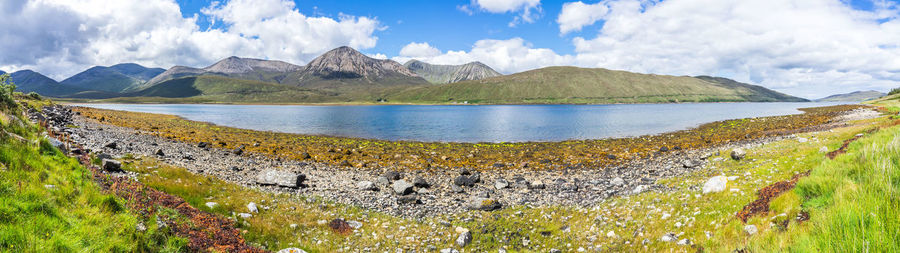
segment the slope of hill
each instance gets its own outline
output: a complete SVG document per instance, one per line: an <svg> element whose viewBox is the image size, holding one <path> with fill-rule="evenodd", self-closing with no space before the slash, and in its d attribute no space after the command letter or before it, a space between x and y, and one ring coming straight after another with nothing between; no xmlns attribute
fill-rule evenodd
<svg viewBox="0 0 900 253"><path fill-rule="evenodd" d="M108 67L102 66L95 66L66 79L60 82L61 84L80 88L86 90L93 90L109 92L121 92L135 89L147 81L166 70L159 68L147 68L137 64L131 63L124 63Z"/></svg>
<svg viewBox="0 0 900 253"><path fill-rule="evenodd" d="M85 91L84 89L67 85L61 84L52 79L41 74L30 70L21 70L10 74L13 83L17 86L16 91L22 92L24 93L35 92L43 96L54 97L59 97L74 93Z"/></svg>
<svg viewBox="0 0 900 253"><path fill-rule="evenodd" d="M857 91L849 93L832 95L827 97L815 100L815 101L820 102L858 102L870 100L879 98L886 95L885 93L872 90L867 91Z"/></svg>
<svg viewBox="0 0 900 253"><path fill-rule="evenodd" d="M344 46L332 50L314 59L301 70L291 74L288 80L282 83L310 87L335 88L343 88L339 85L397 85L424 84L428 82L402 65L392 60L382 60L369 57L349 47Z"/></svg>
<svg viewBox="0 0 900 253"><path fill-rule="evenodd" d="M183 101L206 102L251 103L276 103L307 102L325 102L332 101L337 94L323 92L295 87L264 82L247 80L211 75L202 75L200 76L184 77L166 81L136 92L125 94L117 100L126 101L153 101L151 98L188 99Z"/></svg>
<svg viewBox="0 0 900 253"><path fill-rule="evenodd" d="M182 66L176 66L169 69L150 80L143 85L142 88L149 87L166 81L183 77L207 75L212 75L223 76L247 80L256 81L272 82L279 83L289 73L301 70L303 67L281 61L246 58L231 56L206 67L201 69Z"/></svg>
<svg viewBox="0 0 900 253"><path fill-rule="evenodd" d="M725 87L741 91L742 96L748 101L765 102L807 102L810 100L792 96L772 90L766 88L761 86L748 84L735 81L727 78L706 76L696 76L695 78L719 84Z"/></svg>
<svg viewBox="0 0 900 253"><path fill-rule="evenodd" d="M709 81L701 78L632 73L624 71L570 67L548 67L514 74L471 81L425 87L412 88L388 97L391 101L398 102L427 103L447 103L467 101L477 103L640 103L685 102L754 101L807 101L803 99L790 96L766 89L762 87L721 80Z"/></svg>
<svg viewBox="0 0 900 253"><path fill-rule="evenodd" d="M438 84L451 83L470 80L477 80L502 75L483 63L479 62L472 62L461 65L436 65L416 60L411 60L404 64L408 69L432 83Z"/></svg>

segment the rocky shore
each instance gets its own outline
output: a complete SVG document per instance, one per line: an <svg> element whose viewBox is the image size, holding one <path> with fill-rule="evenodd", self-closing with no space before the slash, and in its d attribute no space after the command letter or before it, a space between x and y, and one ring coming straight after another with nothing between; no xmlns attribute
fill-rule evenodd
<svg viewBox="0 0 900 253"><path fill-rule="evenodd" d="M82 145L86 150L73 152L92 152L101 156L114 158L128 155L150 157L175 166L183 167L193 173L210 175L231 182L265 191L287 193L299 196L316 196L322 199L406 217L426 217L436 215L451 214L473 209L488 211L517 205L536 206L553 205L589 207L610 197L635 194L645 191L664 191L666 187L656 184L657 180L687 173L702 168L710 155L739 147L748 147L791 137L786 135L692 150L660 150L660 155L652 158L631 160L618 167L545 170L503 167L487 170L477 170L469 168L433 168L422 170L403 170L391 167L363 168L277 159L237 149L220 149L204 143L197 144L174 141L129 128L104 124L77 115L65 106L48 106L42 112L30 111L33 120L47 122L53 131L63 135L64 139ZM868 109L859 109L838 118L835 122L816 130L840 125L842 121L865 118L878 113Z"/></svg>

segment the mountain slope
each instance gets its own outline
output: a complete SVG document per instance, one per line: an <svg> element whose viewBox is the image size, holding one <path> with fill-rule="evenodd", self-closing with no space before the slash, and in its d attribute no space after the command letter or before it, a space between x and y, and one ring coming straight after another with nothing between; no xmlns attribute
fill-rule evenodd
<svg viewBox="0 0 900 253"><path fill-rule="evenodd" d="M815 100L818 102L857 102L864 101L879 98L887 94L872 90L867 91L857 91L849 93L832 95L827 97Z"/></svg>
<svg viewBox="0 0 900 253"><path fill-rule="evenodd" d="M415 73L429 81L431 83L440 84L471 80L478 80L502 75L483 63L479 62L472 62L461 65L435 65L416 60L411 60L403 65Z"/></svg>
<svg viewBox="0 0 900 253"><path fill-rule="evenodd" d="M131 63L124 63L108 67L102 66L96 66L79 73L60 82L61 84L88 90L93 90L109 92L119 92L131 90L136 88L153 77L165 71L160 68L147 68L137 64Z"/></svg>
<svg viewBox="0 0 900 253"><path fill-rule="evenodd" d="M85 89L61 84L52 79L41 74L30 70L20 70L9 75L13 83L17 86L16 91L22 92L24 93L35 92L43 96L55 97L59 97L74 93L85 91Z"/></svg>
<svg viewBox="0 0 900 253"><path fill-rule="evenodd" d="M719 84L728 88L744 91L742 96L748 101L765 102L773 102L777 101L782 102L808 102L809 100L792 96L772 90L766 88L761 86L748 84L735 81L727 78L704 76L696 76L695 78Z"/></svg>
<svg viewBox="0 0 900 253"><path fill-rule="evenodd" d="M412 88L388 97L391 101L421 103L442 103L467 101L481 103L638 103L683 102L746 101L805 101L807 100L786 95L757 86L716 79L706 79L683 76L674 76L643 74L603 69L594 69L571 67L548 67L519 73L479 80L424 87Z"/></svg>
<svg viewBox="0 0 900 253"><path fill-rule="evenodd" d="M217 102L269 103L285 103L305 101L318 102L325 102L336 95L297 87L212 75L183 77L169 80L136 92L126 94L122 97L148 97L171 98L190 98L194 101Z"/></svg>
<svg viewBox="0 0 900 253"><path fill-rule="evenodd" d="M386 86L427 84L427 81L423 79L402 65L392 60L382 60L369 57L349 47L344 46L332 50L314 59L301 70L296 72L289 76L289 80L283 83L307 87L316 87L341 89L343 85L379 85Z"/></svg>
<svg viewBox="0 0 900 253"><path fill-rule="evenodd" d="M176 66L169 69L145 83L141 88L146 88L169 80L192 76L211 75L222 76L254 81L273 82L278 83L289 73L300 70L303 67L281 61L255 59L232 56L201 69L182 66Z"/></svg>

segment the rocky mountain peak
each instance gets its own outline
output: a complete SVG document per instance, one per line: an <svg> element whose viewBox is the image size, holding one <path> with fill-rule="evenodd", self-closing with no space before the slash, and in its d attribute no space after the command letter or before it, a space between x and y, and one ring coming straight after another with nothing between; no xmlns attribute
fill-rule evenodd
<svg viewBox="0 0 900 253"><path fill-rule="evenodd" d="M328 79L333 78L363 78L371 80L398 74L412 77L416 77L417 75L402 65L392 60L380 60L369 57L347 46L342 46L329 51L308 63L304 69L304 76L314 75L319 77Z"/></svg>

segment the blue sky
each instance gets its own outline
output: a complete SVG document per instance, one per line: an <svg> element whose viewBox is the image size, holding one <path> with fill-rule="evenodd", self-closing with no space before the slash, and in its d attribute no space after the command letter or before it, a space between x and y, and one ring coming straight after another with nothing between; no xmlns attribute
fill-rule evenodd
<svg viewBox="0 0 900 253"><path fill-rule="evenodd" d="M0 70L11 71L33 69L59 81L92 66L132 62L151 67L168 68L177 65L203 67L229 56L280 60L302 65L325 52L339 46L351 46L370 56L402 62L415 59L437 64L461 64L479 60L506 75L542 67L563 65L669 75L717 75L759 85L806 98L815 98L858 90L888 90L900 86L900 11L897 0L570 0L351 1L253 0L7 0L0 2L0 10L5 16L0 25L7 29L0 37Z"/></svg>

